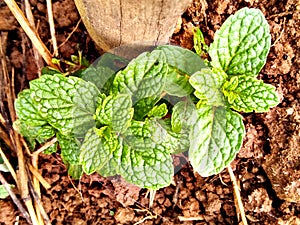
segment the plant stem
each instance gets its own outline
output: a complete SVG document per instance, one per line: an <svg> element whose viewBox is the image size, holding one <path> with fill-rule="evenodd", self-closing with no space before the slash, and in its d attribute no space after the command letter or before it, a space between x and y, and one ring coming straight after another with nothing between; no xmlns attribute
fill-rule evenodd
<svg viewBox="0 0 300 225"><path fill-rule="evenodd" d="M49 51L42 41L41 40L38 34L33 30L28 21L21 10L20 9L17 4L14 0L4 0L4 1L10 9L13 14L21 26L32 42L32 44L36 47L43 58L49 66L55 69L60 70L57 65L53 64L52 61L52 57Z"/></svg>
<svg viewBox="0 0 300 225"><path fill-rule="evenodd" d="M12 190L10 186L7 182L3 176L1 172L0 173L0 181L3 185L17 207L22 214L23 216L29 224L32 224L31 220L29 216L29 215L26 210L18 199L15 194Z"/></svg>

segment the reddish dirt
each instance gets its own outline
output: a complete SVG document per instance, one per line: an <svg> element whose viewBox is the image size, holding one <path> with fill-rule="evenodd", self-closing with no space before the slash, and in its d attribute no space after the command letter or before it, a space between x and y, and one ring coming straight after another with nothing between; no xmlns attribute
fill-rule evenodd
<svg viewBox="0 0 300 225"><path fill-rule="evenodd" d="M247 133L243 146L232 166L239 182L243 202L247 219L249 224L300 224L300 106L300 41L300 3L296 0L261 0L215 1L195 0L182 17L182 21L173 37L172 42L192 50L192 28L199 27L203 31L207 44L211 43L215 32L229 15L246 6L260 9L265 15L270 26L272 37L272 45L266 66L258 76L266 82L275 86L281 97L281 103L269 112L261 114L243 114ZM42 202L53 224L125 224L175 224L196 225L213 224L240 224L240 219L235 203L231 181L226 169L219 175L203 178L193 172L188 163L175 175L173 184L156 192L153 207L149 209L149 197L146 197L146 191L124 183L121 179L107 180L97 175L85 176L79 181L71 181L58 154L52 155L43 155L40 159L40 171L52 187L48 190L42 190ZM17 92L28 86L28 81L37 77L38 71L33 59L31 45L19 28L11 15L6 14L5 19L11 24L10 29L0 26L1 33L8 31L7 55L11 66L15 68L17 83ZM79 21L79 16L72 0L54 1L53 9L56 23L58 44L63 43ZM59 57L68 59L79 50L92 61L99 56L83 25L78 28L67 42L59 50ZM30 0L35 18L39 23L38 32L46 45L52 50L44 0ZM0 201L0 224L12 224L18 220L22 224L26 224L9 198ZM6 6L0 1L0 15L7 12ZM178 156L174 161L179 161Z"/></svg>

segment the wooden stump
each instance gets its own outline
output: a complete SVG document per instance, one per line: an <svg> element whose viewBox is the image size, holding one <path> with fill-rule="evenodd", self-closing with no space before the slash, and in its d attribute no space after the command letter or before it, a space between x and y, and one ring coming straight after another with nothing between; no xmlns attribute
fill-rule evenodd
<svg viewBox="0 0 300 225"><path fill-rule="evenodd" d="M181 15L192 1L193 0L107 0L75 0L76 5L86 27L89 33L98 47L105 51L109 51L110 49L125 45L138 45L142 44L151 46L152 45L168 43L173 32L177 22Z"/></svg>

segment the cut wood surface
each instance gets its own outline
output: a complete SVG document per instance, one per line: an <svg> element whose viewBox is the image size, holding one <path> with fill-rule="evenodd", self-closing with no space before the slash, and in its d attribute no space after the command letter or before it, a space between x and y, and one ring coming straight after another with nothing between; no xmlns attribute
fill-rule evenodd
<svg viewBox="0 0 300 225"><path fill-rule="evenodd" d="M180 16L186 9L192 1L190 0L142 0L138 1L130 0L75 0L76 5L86 27L91 36L99 47L103 50L106 51L119 46L131 44L137 44L152 45L168 43Z"/></svg>

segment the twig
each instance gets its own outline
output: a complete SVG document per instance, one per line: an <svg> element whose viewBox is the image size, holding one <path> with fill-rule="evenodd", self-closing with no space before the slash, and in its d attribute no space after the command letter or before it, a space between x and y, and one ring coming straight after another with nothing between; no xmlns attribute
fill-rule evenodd
<svg viewBox="0 0 300 225"><path fill-rule="evenodd" d="M237 181L235 176L230 165L227 167L233 186L234 192L234 196L236 200L235 202L237 202L236 208L240 211L241 218L243 223L243 225L248 225L242 201L239 188L237 184Z"/></svg>
<svg viewBox="0 0 300 225"><path fill-rule="evenodd" d="M28 175L26 171L25 162L23 151L21 143L19 133L18 135L15 131L14 134L14 140L17 154L19 171L18 172L18 179L19 189L21 193L21 196L28 210L30 217L32 221L33 225L39 225L34 207L33 208L32 200L29 194L28 181Z"/></svg>
<svg viewBox="0 0 300 225"><path fill-rule="evenodd" d="M0 115L0 123L4 126L6 126L6 122L3 116L2 115L1 113Z"/></svg>
<svg viewBox="0 0 300 225"><path fill-rule="evenodd" d="M272 47L276 45L276 44L281 38L285 30L285 26L284 26L286 19L285 17L282 24L281 22L281 25L283 25L283 28L280 33L278 37L277 39L276 37L276 39L272 45L271 44Z"/></svg>
<svg viewBox="0 0 300 225"><path fill-rule="evenodd" d="M0 154L6 166L10 172L16 183L16 184L18 183L17 176L14 170L9 161L3 152L1 146L0 148Z"/></svg>
<svg viewBox="0 0 300 225"><path fill-rule="evenodd" d="M35 24L33 15L31 10L31 6L29 0L25 0L25 12L29 22L33 29L34 28L36 32L37 30ZM38 73L40 77L41 71L41 69L44 67L43 62L41 56L38 51L36 47L34 45L33 48L33 53L36 65L37 65Z"/></svg>
<svg viewBox="0 0 300 225"><path fill-rule="evenodd" d="M51 140L47 142L33 153L31 154L33 155L37 155L42 152L50 146L56 142L57 142L57 138L55 137L51 139Z"/></svg>
<svg viewBox="0 0 300 225"><path fill-rule="evenodd" d="M33 166L29 164L28 163L28 167L30 171L37 179L42 185L45 189L47 189L51 188L51 186L42 176L37 170L38 169Z"/></svg>
<svg viewBox="0 0 300 225"><path fill-rule="evenodd" d="M0 37L0 55L2 68L4 84L6 88L5 93L6 91L7 103L10 115L11 120L15 122L16 118L14 106L14 99L12 99L11 86L7 68L6 59L3 48L5 45L2 40L2 34Z"/></svg>
<svg viewBox="0 0 300 225"><path fill-rule="evenodd" d="M190 217L186 218L188 217L178 216L179 221L191 221L204 220L205 219L204 216L200 215L201 216L194 217Z"/></svg>
<svg viewBox="0 0 300 225"><path fill-rule="evenodd" d="M79 26L81 21L83 20L80 18L75 27L65 40L57 47L60 48L64 45L66 44L66 43L77 29L78 29Z"/></svg>
<svg viewBox="0 0 300 225"><path fill-rule="evenodd" d="M47 5L48 21L49 22L51 38L54 52L53 55L56 56L58 55L58 51L57 42L55 34L55 29L53 16L52 7L52 1L50 0L46 0Z"/></svg>
<svg viewBox="0 0 300 225"><path fill-rule="evenodd" d="M2 175L1 171L0 173L0 180L3 185L9 194L15 204L19 210L22 214L23 216L29 224L32 224L32 222L29 216L29 215L26 210L18 199L15 194L12 190L10 186Z"/></svg>
<svg viewBox="0 0 300 225"><path fill-rule="evenodd" d="M149 208L151 209L153 206L154 200L156 193L156 191L154 190L149 190Z"/></svg>
<svg viewBox="0 0 300 225"><path fill-rule="evenodd" d="M1 138L10 149L13 149L13 145L9 137L9 136L5 130L0 126L0 136ZM2 116L1 113L0 116Z"/></svg>
<svg viewBox="0 0 300 225"><path fill-rule="evenodd" d="M21 10L20 9L17 4L14 0L4 0L7 5L21 26L32 42L33 44L38 50L41 55L48 65L55 69L60 70L57 65L55 65L52 61L52 57L49 51L41 40L38 34L33 30L28 21Z"/></svg>
<svg viewBox="0 0 300 225"><path fill-rule="evenodd" d="M40 197L35 191L31 182L29 180L29 183L28 183L30 191L34 199L34 200L37 204L39 210L44 220L44 221L47 225L51 225L50 219L49 218L44 208L43 207L42 203L40 199Z"/></svg>
<svg viewBox="0 0 300 225"><path fill-rule="evenodd" d="M39 173L37 170L38 170L38 155L32 155L31 159L32 165L28 164L29 169L33 175L32 177L33 187L38 196L41 197L40 184L38 177L42 177L41 182L45 180L44 179ZM37 217L38 220L40 225L44 225L44 220L41 211L40 211L38 203L35 200L35 206ZM25 140L24 142L26 143ZM48 184L46 181L45 182Z"/></svg>

